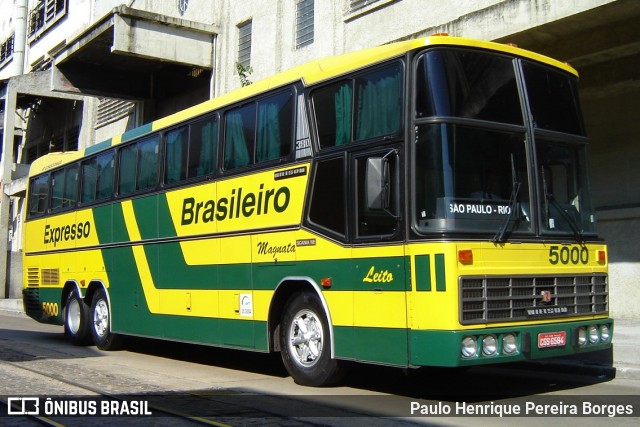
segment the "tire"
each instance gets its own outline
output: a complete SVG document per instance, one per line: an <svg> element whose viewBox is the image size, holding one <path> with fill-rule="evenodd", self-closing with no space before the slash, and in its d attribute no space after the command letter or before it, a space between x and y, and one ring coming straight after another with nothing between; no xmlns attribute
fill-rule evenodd
<svg viewBox="0 0 640 427"><path fill-rule="evenodd" d="M104 290L99 288L93 295L91 307L91 333L94 342L97 347L102 350L116 350L120 348L122 344L122 337L111 332L110 327L111 320L109 303Z"/></svg>
<svg viewBox="0 0 640 427"><path fill-rule="evenodd" d="M317 387L333 385L343 378L345 371L345 366L337 360L331 358L331 344L327 319L318 297L310 293L299 293L292 296L287 303L281 320L280 335L280 343L282 359L287 370L297 384Z"/></svg>
<svg viewBox="0 0 640 427"><path fill-rule="evenodd" d="M76 345L87 345L91 343L90 320L90 309L75 290L68 294L64 307L64 326L65 334L70 341Z"/></svg>

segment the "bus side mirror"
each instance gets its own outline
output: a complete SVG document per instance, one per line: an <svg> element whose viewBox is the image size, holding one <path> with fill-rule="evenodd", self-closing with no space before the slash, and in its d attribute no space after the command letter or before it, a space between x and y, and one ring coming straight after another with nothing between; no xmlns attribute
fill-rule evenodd
<svg viewBox="0 0 640 427"><path fill-rule="evenodd" d="M366 174L366 195L367 205L369 209L388 209L389 205L390 192L389 171L389 160L385 157L367 159Z"/></svg>

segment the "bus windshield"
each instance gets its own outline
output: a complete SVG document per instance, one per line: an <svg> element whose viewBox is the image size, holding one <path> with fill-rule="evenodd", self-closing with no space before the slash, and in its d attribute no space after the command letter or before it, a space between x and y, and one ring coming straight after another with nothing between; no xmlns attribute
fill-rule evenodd
<svg viewBox="0 0 640 427"><path fill-rule="evenodd" d="M418 59L415 106L414 171L414 223L419 233L445 232L482 233L494 236L494 241L502 241L504 233L572 235L581 240L582 234L594 232L594 217L589 197L586 169L586 141L577 102L575 77L532 63L523 63L509 57L464 49L437 49L426 52ZM519 66L530 105L531 119L525 120L517 77Z"/></svg>

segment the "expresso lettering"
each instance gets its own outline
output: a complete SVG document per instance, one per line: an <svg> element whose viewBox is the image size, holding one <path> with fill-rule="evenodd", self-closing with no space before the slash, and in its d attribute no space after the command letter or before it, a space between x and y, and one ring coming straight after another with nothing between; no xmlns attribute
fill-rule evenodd
<svg viewBox="0 0 640 427"><path fill-rule="evenodd" d="M243 188L232 189L230 197L223 197L217 200L213 199L198 201L193 197L184 198L183 203L181 221L181 225L187 225L210 222L243 217L247 218L257 215L266 215L273 211L281 213L287 209L290 201L290 191L288 187L281 187L277 189L264 189L264 184L260 184L259 192L243 192Z"/></svg>
<svg viewBox="0 0 640 427"><path fill-rule="evenodd" d="M45 225L44 234L44 244L54 243L53 244L55 248L59 242L66 241L71 241L78 240L89 237L91 230L91 225L89 221L85 221L87 222L68 225L64 225L59 227L51 227L49 224Z"/></svg>

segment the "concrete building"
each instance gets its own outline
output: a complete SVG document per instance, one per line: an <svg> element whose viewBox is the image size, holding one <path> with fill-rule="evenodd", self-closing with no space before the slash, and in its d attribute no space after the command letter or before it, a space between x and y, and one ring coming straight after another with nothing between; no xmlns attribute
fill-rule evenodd
<svg viewBox="0 0 640 427"><path fill-rule="evenodd" d="M0 0L0 106L2 143L0 225L0 253L7 252L8 258L0 257L0 271L8 271L0 290L0 298L19 298L21 286L20 244L20 213L24 206L27 164L44 153L92 145L131 128L239 87L242 83L236 64L241 63L245 78L255 81L312 59L396 41L438 33L511 43L571 63L581 74L581 98L588 134L591 139L591 180L600 233L609 243L611 315L620 318L640 318L640 286L636 286L640 271L640 175L635 166L640 163L640 121L637 117L640 95L640 2L633 0L407 0L185 0L166 2L143 0Z"/></svg>

